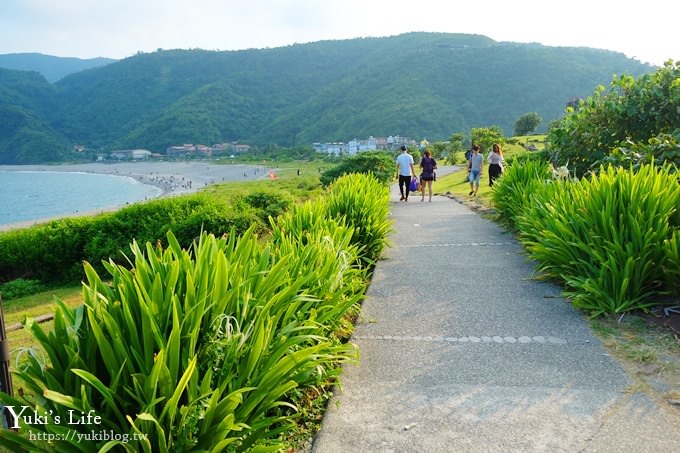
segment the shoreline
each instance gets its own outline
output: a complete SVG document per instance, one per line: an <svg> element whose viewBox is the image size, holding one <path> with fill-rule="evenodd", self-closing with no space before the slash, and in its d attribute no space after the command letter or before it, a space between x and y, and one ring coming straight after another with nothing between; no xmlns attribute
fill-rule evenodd
<svg viewBox="0 0 680 453"><path fill-rule="evenodd" d="M62 164L0 165L0 171L34 172L92 173L134 178L139 183L157 187L162 191L156 198L187 194L197 192L203 188L216 183L232 181L253 181L267 177L269 169L261 165L235 164L218 164L208 161L179 161L175 162L157 161L140 161L136 162ZM112 206L89 211L80 211L72 214L55 216L46 218L22 221L0 225L0 232L4 232L33 226L62 218L92 216L116 211L135 202L131 202L124 205Z"/></svg>

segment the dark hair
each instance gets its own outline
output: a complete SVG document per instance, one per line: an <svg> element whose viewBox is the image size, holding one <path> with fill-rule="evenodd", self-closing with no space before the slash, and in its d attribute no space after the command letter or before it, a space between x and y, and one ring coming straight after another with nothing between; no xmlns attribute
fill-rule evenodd
<svg viewBox="0 0 680 453"><path fill-rule="evenodd" d="M402 151L407 150L407 147L404 145L402 145L401 148Z"/></svg>

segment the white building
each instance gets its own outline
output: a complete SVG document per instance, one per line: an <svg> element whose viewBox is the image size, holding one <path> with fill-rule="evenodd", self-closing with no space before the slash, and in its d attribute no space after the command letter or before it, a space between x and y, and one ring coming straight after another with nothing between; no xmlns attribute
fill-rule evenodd
<svg viewBox="0 0 680 453"><path fill-rule="evenodd" d="M131 150L117 150L110 153L110 157L114 159L129 160L146 160L152 155L151 151L143 149L135 149Z"/></svg>
<svg viewBox="0 0 680 453"><path fill-rule="evenodd" d="M327 143L315 143L311 146L318 152L338 155L342 154L355 155L361 152L383 150L393 150L398 149L403 145L411 146L417 143L408 137L402 137L398 136L378 137L369 136L367 139L361 140L355 138L346 143L341 142Z"/></svg>

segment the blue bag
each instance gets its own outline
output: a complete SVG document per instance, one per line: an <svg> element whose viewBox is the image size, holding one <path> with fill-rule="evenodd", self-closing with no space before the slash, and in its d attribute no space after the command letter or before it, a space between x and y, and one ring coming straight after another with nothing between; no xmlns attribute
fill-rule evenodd
<svg viewBox="0 0 680 453"><path fill-rule="evenodd" d="M410 188L409 186L410 191L416 191L418 186L418 179L414 176L413 176L410 183Z"/></svg>

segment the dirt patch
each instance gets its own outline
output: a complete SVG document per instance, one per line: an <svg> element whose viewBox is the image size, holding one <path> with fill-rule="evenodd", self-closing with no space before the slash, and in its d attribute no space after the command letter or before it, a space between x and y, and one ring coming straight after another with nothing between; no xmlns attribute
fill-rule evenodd
<svg viewBox="0 0 680 453"><path fill-rule="evenodd" d="M680 300L677 306L671 306L655 307L647 313L639 314L651 324L667 329L677 336L680 336Z"/></svg>

